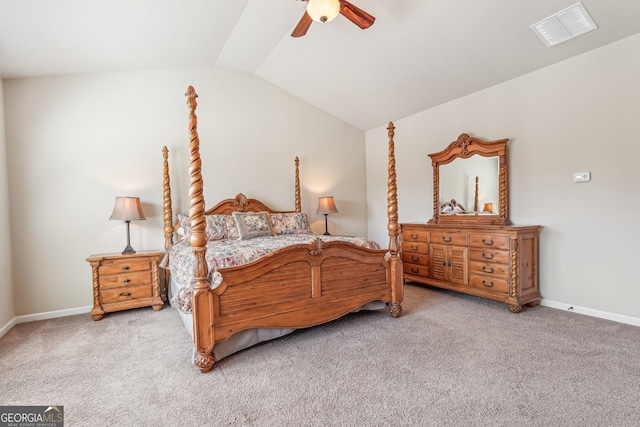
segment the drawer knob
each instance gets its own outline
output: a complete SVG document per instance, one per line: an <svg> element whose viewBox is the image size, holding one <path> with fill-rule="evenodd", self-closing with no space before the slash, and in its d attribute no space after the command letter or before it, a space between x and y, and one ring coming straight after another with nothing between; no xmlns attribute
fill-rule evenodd
<svg viewBox="0 0 640 427"><path fill-rule="evenodd" d="M445 242L451 242L452 238L450 235L447 239L445 236L442 236L442 240Z"/></svg>
<svg viewBox="0 0 640 427"><path fill-rule="evenodd" d="M482 257L485 259L490 260L494 258L494 254L492 252L489 257L484 253L483 252Z"/></svg>
<svg viewBox="0 0 640 427"><path fill-rule="evenodd" d="M486 241L483 237L482 242L485 245L493 245L494 243L493 239L491 239L488 241Z"/></svg>
<svg viewBox="0 0 640 427"><path fill-rule="evenodd" d="M410 238L414 240L418 239L419 236L416 234L410 234Z"/></svg>
<svg viewBox="0 0 640 427"><path fill-rule="evenodd" d="M130 269L130 267L128 266L124 266L123 265L122 270L126 270L125 271Z"/></svg>
<svg viewBox="0 0 640 427"><path fill-rule="evenodd" d="M494 283L492 281L488 283L484 280L483 279L482 283L485 287L489 287L489 288L494 286Z"/></svg>
<svg viewBox="0 0 640 427"><path fill-rule="evenodd" d="M490 270L487 270L485 265L484 267L483 265L482 270L483 272L488 273L492 273L494 272L494 268L492 267L490 267Z"/></svg>
<svg viewBox="0 0 640 427"><path fill-rule="evenodd" d="M417 262L419 261L419 257L417 256L412 256L411 258L412 262Z"/></svg>
<svg viewBox="0 0 640 427"><path fill-rule="evenodd" d="M411 272L416 274L419 273L419 269L415 267L412 267L411 270Z"/></svg>
<svg viewBox="0 0 640 427"><path fill-rule="evenodd" d="M121 294L122 296L126 297L131 296L131 293L129 292L125 292Z"/></svg>
<svg viewBox="0 0 640 427"><path fill-rule="evenodd" d="M411 245L410 248L412 251L416 251L420 248L417 246Z"/></svg>
<svg viewBox="0 0 640 427"><path fill-rule="evenodd" d="M124 279L123 281L124 283L128 283L131 282L131 279Z"/></svg>

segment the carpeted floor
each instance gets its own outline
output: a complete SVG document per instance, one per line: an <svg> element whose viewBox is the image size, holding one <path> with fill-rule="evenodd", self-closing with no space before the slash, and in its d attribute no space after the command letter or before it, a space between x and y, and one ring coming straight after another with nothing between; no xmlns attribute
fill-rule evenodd
<svg viewBox="0 0 640 427"><path fill-rule="evenodd" d="M107 314L101 322L93 322L88 314L17 325L0 340L0 405L64 405L66 426L434 426L640 426L640 328L543 307L525 308L521 314L510 314L506 305L440 290L407 285L403 316L394 320L386 312L361 312L242 351L219 362L211 373L201 374L190 362L192 349L189 335L172 307L156 312L150 308Z"/></svg>

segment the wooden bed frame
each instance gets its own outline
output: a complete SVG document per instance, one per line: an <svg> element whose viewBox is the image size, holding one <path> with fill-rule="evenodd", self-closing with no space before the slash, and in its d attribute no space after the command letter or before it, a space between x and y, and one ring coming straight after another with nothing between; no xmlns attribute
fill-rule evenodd
<svg viewBox="0 0 640 427"><path fill-rule="evenodd" d="M213 349L216 343L222 342L235 333L249 328L302 328L321 324L338 318L369 302L380 300L386 302L394 319L401 314L403 297L403 274L400 254L394 146L394 125L389 122L388 203L388 224L389 250L372 250L342 242L324 242L318 238L311 243L285 247L248 264L218 269L223 279L220 285L212 291L207 280L209 273L205 258L207 238L205 232L205 216L211 214L228 214L235 211L244 212L258 211L277 212L255 199L249 199L240 193L235 199L227 199L205 211L196 110L196 92L190 85L186 93L189 110L190 154L190 240L197 262L192 300L193 332L196 353L194 362L203 373L210 371L214 365ZM173 243L174 230L168 162L168 149L163 147L164 162L163 197L165 250ZM298 158L296 158L295 189L295 212L301 212Z"/></svg>

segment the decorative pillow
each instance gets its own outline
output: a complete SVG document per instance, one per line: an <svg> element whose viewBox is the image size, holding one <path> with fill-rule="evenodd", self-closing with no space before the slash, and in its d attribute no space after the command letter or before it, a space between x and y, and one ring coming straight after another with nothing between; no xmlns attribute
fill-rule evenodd
<svg viewBox="0 0 640 427"><path fill-rule="evenodd" d="M231 215L219 215L206 215L205 220L205 232L208 240L234 239L238 237L238 233L235 221ZM190 236L191 228L189 215L180 213L177 216L180 223L180 228L179 232L184 236Z"/></svg>
<svg viewBox="0 0 640 427"><path fill-rule="evenodd" d="M190 235L190 220L189 215L182 213L178 213L177 216L178 221L180 224L180 226L177 232L182 236L182 238L186 237Z"/></svg>
<svg viewBox="0 0 640 427"><path fill-rule="evenodd" d="M214 215L206 215L206 234L208 240L216 240L238 238L238 233L235 221L231 215L225 215L218 214Z"/></svg>
<svg viewBox="0 0 640 427"><path fill-rule="evenodd" d="M249 213L241 212L233 212L232 214L237 226L237 228L240 239L248 239L260 236L270 236L274 234L271 225L269 213L265 212L247 212Z"/></svg>
<svg viewBox="0 0 640 427"><path fill-rule="evenodd" d="M271 216L273 229L274 233L279 235L288 234L313 234L306 214L294 212L295 213L272 213Z"/></svg>

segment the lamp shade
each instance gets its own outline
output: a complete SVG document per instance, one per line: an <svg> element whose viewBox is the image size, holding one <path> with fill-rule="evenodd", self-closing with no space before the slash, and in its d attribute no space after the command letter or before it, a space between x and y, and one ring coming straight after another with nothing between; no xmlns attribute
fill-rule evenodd
<svg viewBox="0 0 640 427"><path fill-rule="evenodd" d="M320 197L319 200L318 209L317 214L327 214L338 213L334 200L332 196L326 197Z"/></svg>
<svg viewBox="0 0 640 427"><path fill-rule="evenodd" d="M484 205L483 212L489 213L493 213L494 208L493 207L493 203L485 203Z"/></svg>
<svg viewBox="0 0 640 427"><path fill-rule="evenodd" d="M146 219L141 208L140 199L137 197L130 197L116 197L115 204L111 215L110 220L121 220L125 221L142 220Z"/></svg>
<svg viewBox="0 0 640 427"><path fill-rule="evenodd" d="M329 22L335 18L339 14L340 10L340 0L308 0L306 9L307 13L314 21L323 23L325 22Z"/></svg>

